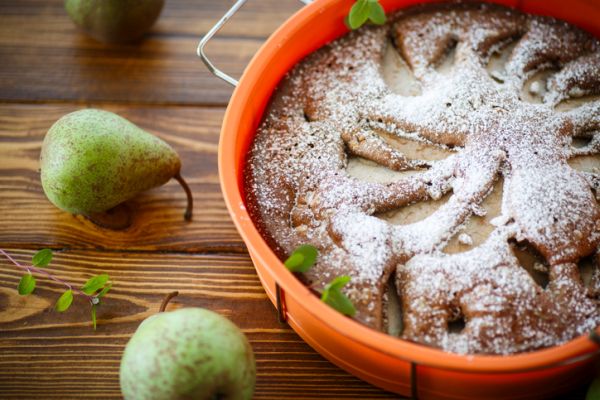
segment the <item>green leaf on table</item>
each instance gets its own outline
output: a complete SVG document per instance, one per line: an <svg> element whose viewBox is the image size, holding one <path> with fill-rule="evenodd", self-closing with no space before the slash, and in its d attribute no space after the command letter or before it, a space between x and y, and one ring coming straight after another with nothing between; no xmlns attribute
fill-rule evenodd
<svg viewBox="0 0 600 400"><path fill-rule="evenodd" d="M55 309L59 312L63 312L67 310L71 305L73 301L73 292L70 288L62 294L57 301L55 305Z"/></svg>
<svg viewBox="0 0 600 400"><path fill-rule="evenodd" d="M94 294L98 290L103 288L108 281L110 277L106 274L100 274L89 279L84 285L81 289L85 294L90 295Z"/></svg>
<svg viewBox="0 0 600 400"><path fill-rule="evenodd" d="M379 25L383 25L386 21L385 11L384 10L380 3L376 0L371 0L370 3L370 11L369 18L372 23Z"/></svg>
<svg viewBox="0 0 600 400"><path fill-rule="evenodd" d="M104 287L101 292L96 295L97 298L99 299L103 297L103 296L107 294L112 287L112 283L110 283Z"/></svg>
<svg viewBox="0 0 600 400"><path fill-rule="evenodd" d="M592 382L588 389L585 400L600 400L600 376L593 381Z"/></svg>
<svg viewBox="0 0 600 400"><path fill-rule="evenodd" d="M45 249L39 250L32 258L32 265L36 266L37 267L45 267L49 264L52 259L53 255L52 250L47 248Z"/></svg>
<svg viewBox="0 0 600 400"><path fill-rule="evenodd" d="M339 276L326 285L322 293L321 300L344 315L354 316L357 311L350 300L341 290L351 279L349 276Z"/></svg>
<svg viewBox="0 0 600 400"><path fill-rule="evenodd" d="M96 315L96 305L92 305L91 308L91 315L93 327L93 328L95 331L97 326Z"/></svg>
<svg viewBox="0 0 600 400"><path fill-rule="evenodd" d="M348 17L348 22L351 29L357 29L362 25L369 19L371 6L369 0L357 0L350 10Z"/></svg>
<svg viewBox="0 0 600 400"><path fill-rule="evenodd" d="M18 291L19 295L27 295L31 294L34 290L35 289L36 281L32 274L28 272L24 275L22 277L18 285Z"/></svg>
<svg viewBox="0 0 600 400"><path fill-rule="evenodd" d="M307 272L315 263L318 256L318 250L314 246L310 245L301 245L295 249L292 253L286 260L284 264L290 271L295 272Z"/></svg>

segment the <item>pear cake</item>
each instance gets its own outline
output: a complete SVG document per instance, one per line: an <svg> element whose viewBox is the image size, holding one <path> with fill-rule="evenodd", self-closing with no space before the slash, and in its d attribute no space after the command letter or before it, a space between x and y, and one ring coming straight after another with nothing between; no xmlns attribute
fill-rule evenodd
<svg viewBox="0 0 600 400"><path fill-rule="evenodd" d="M574 26L552 18L529 15L496 5L451 3L408 8L388 16L385 26L366 26L337 39L303 59L286 76L275 91L249 151L244 177L247 208L266 241L283 260L300 244L312 244L320 250L317 263L299 278L316 293L337 276L348 275L352 281L342 289L356 307L355 319L365 325L414 342L461 354L512 354L558 345L590 331L600 324L600 206L600 41Z"/></svg>

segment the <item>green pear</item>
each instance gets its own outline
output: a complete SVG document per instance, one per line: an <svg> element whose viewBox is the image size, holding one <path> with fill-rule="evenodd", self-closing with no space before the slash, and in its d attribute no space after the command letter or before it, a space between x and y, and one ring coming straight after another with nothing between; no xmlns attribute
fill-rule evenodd
<svg viewBox="0 0 600 400"><path fill-rule="evenodd" d="M190 191L180 175L181 163L177 153L166 143L157 137L143 130L127 120L113 113L95 109L85 109L62 116L48 131L43 141L40 158L41 180L44 191L50 201L59 208L74 214L90 216L109 210L145 190L162 185L172 178L177 179L184 188L188 197L188 207L185 215L186 219L191 218L192 200Z"/></svg>
<svg viewBox="0 0 600 400"><path fill-rule="evenodd" d="M65 0L65 8L69 16L80 28L96 39L105 42L130 42L138 39L147 32L157 19L163 7L164 0Z"/></svg>
<svg viewBox="0 0 600 400"><path fill-rule="evenodd" d="M125 400L174 400L178 399L201 400L243 400L252 398L256 377L255 359L250 345L245 336L236 325L226 318L214 312L199 308L185 308L170 312L160 312L144 320L126 345L121 362L120 371L120 380L121 390ZM160 310L164 310L164 302Z"/></svg>

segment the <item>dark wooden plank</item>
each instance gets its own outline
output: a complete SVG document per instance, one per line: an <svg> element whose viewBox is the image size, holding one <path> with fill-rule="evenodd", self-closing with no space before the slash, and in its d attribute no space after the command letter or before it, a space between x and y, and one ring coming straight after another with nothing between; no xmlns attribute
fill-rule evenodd
<svg viewBox="0 0 600 400"><path fill-rule="evenodd" d="M268 301L247 255L240 254L220 255L191 255L65 251L57 252L49 268L58 276L80 286L90 275L107 272L115 284L98 311L98 328L93 332L89 320L89 307L82 298L76 298L68 312L57 313L52 307L62 288L55 283L39 277L34 295L19 297L15 291L21 272L5 259L0 257L0 378L0 398L120 398L118 372L122 348L143 319L156 313L163 295L173 290L179 290L181 294L172 301L170 309L182 307L204 307L219 312L233 320L247 334L256 355L258 376L255 399L311 398L391 398L395 397L355 378L331 364L308 346L288 326L279 324L272 304ZM14 249L6 249L20 262L27 263L34 252Z"/></svg>
<svg viewBox="0 0 600 400"><path fill-rule="evenodd" d="M96 42L78 31L63 9L63 0L42 1L38 0L3 0L0 4L0 101L94 101L196 104L226 104L232 91L231 87L210 74L194 53L199 39L229 7L234 1L203 2L188 0L168 0L159 20L145 41L137 45L107 45ZM239 76L252 56L266 37L302 4L296 0L250 1L207 48L216 65L234 76Z"/></svg>
<svg viewBox="0 0 600 400"><path fill-rule="evenodd" d="M64 46L48 46L44 43L28 45L0 45L0 101L80 101L106 101L163 104L193 104L226 105L232 91L231 87L210 74L202 63L195 55L196 40L191 38L151 38L137 47L119 46L104 46L82 37L76 37L77 42ZM259 45L260 41L240 39L230 40L217 39L213 45L215 61L221 68L234 76L240 76L247 62ZM19 68L18 65L31 65L31 68Z"/></svg>
<svg viewBox="0 0 600 400"><path fill-rule="evenodd" d="M53 122L65 114L82 107L77 105L20 105L0 104L0 214L3 218L0 233L0 245L27 248L51 247L56 248L100 248L198 252L215 251L246 251L243 243L231 221L221 195L217 170L217 146L221 120L224 112L222 108L107 106L102 108L117 112L145 129L158 135L171 144L182 157L183 175L191 186L195 201L194 219L187 224L182 217L185 206L185 194L175 181L140 195L129 203L133 211L133 225L125 231L112 231L98 227L82 217L76 217L54 207L44 195L39 178L39 154L44 135Z"/></svg>
<svg viewBox="0 0 600 400"><path fill-rule="evenodd" d="M159 18L148 35L169 36L194 36L207 32L218 19L234 4L234 0L209 1L187 0L166 0L165 5ZM53 32L58 33L73 34L76 30L64 10L64 0L3 0L0 4L0 17L7 23L14 23L14 27L22 28L20 32L26 34ZM220 32L218 36L227 37L245 37L266 38L286 19L304 5L298 0L255 0L247 2ZM17 36L17 32L7 31L8 35L3 35L4 39ZM28 29L23 29L24 24Z"/></svg>

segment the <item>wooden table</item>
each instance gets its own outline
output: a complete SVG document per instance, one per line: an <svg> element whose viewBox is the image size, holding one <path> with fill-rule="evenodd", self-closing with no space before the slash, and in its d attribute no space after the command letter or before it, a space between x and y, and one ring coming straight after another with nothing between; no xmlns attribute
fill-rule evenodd
<svg viewBox="0 0 600 400"><path fill-rule="evenodd" d="M172 308L198 306L215 310L231 318L247 334L256 355L258 372L256 399L319 398L390 398L394 397L340 370L310 348L287 326L278 323L274 309L263 290L242 241L228 215L220 191L217 170L217 144L222 119L232 88L211 75L194 53L198 41L233 1L168 0L159 20L145 41L136 46L99 44L78 31L65 14L62 0L1 0L0 13L0 247L25 264L37 249L52 248L55 256L48 270L78 286L94 274L109 273L115 285L98 311L98 330L91 328L88 305L79 297L65 314L54 311L53 304L64 288L39 276L36 292L30 296L18 296L16 288L22 272L0 256L0 398L120 398L118 371L122 350L141 320L157 312L162 296L177 289L181 294L171 303ZM51 124L64 114L86 107L95 107L114 111L172 144L183 158L183 174L192 187L196 205L193 222L183 222L185 195L174 181L144 194L129 203L135 211L133 225L121 233L100 228L85 219L61 211L48 202L40 184L38 158L43 137ZM259 0L249 2L207 48L218 66L238 77L253 54L268 35L301 5L295 0Z"/></svg>
<svg viewBox="0 0 600 400"><path fill-rule="evenodd" d="M52 248L55 256L48 270L79 286L94 274L109 273L115 285L98 311L98 330L91 328L88 305L79 297L65 314L54 311L53 305L64 288L39 276L35 294L23 298L15 291L22 272L0 255L0 399L53 398L120 398L118 371L121 354L126 342L143 319L157 312L162 296L176 289L180 294L169 307L206 307L226 315L242 328L254 348L258 370L256 399L327 398L396 398L340 370L310 348L286 325L278 324L274 309L263 290L242 241L231 222L220 192L217 169L217 144L222 119L232 88L211 75L194 53L198 40L234 1L168 0L159 20L144 42L137 45L104 45L89 38L77 30L63 10L63 0L1 0L0 13L0 247L25 264L39 248ZM195 201L194 220L188 224L182 219L186 195L175 182L143 194L128 203L134 211L132 226L125 231L105 230L82 218L60 211L48 202L40 185L38 160L42 141L47 129L62 115L88 106L114 111L172 144L183 158L183 173L192 189ZM297 0L254 0L249 2L206 48L218 67L237 77L266 37L301 5ZM582 399L586 388L580 388L574 396Z"/></svg>

